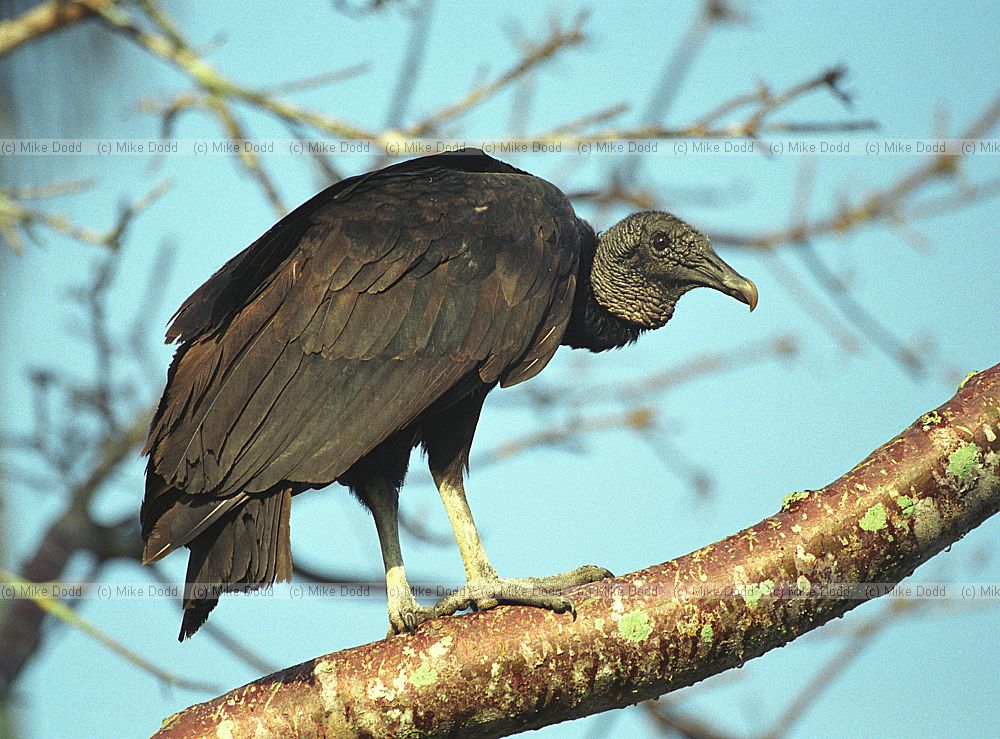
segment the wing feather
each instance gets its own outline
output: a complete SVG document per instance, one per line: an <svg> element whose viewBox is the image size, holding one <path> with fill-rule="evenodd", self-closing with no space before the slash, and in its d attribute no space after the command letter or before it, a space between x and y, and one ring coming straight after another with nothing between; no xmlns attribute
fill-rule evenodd
<svg viewBox="0 0 1000 739"><path fill-rule="evenodd" d="M571 206L552 185L510 169L468 171L444 170L433 177L413 177L408 170L362 180L296 210L290 226L272 229L274 244L265 236L224 267L183 305L170 331L183 339L148 443L151 470L166 483L188 494L204 493L227 499L264 492L287 482L318 486L331 482L382 441L412 423L451 393L470 393L469 377L511 385L536 374L552 356L568 321L580 240ZM254 552L235 547L233 570L269 576L282 568L271 556L253 562ZM245 295L247 303L235 310L212 303L227 295ZM275 542L281 534L248 521L246 529ZM239 291L222 283L243 275ZM258 287L249 286L247 274L258 278Z"/></svg>

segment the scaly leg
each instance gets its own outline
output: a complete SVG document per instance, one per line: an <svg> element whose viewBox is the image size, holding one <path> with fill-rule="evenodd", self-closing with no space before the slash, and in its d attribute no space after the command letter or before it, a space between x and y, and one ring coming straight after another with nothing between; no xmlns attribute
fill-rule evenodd
<svg viewBox="0 0 1000 739"><path fill-rule="evenodd" d="M485 394L473 396L442 414L429 433L425 430L424 439L430 468L451 524L463 561L468 584L438 602L431 610L435 615L444 616L466 609L486 610L502 603L535 606L559 612L575 612L572 601L560 593L564 589L613 576L607 569L589 565L562 574L537 578L499 578L484 549L465 495L463 478L474 433Z"/></svg>
<svg viewBox="0 0 1000 739"><path fill-rule="evenodd" d="M369 484L363 494L365 502L373 514L385 568L388 603L388 616L392 633L414 630L420 623L434 617L436 612L418 605L407 581L399 542L398 525L398 492L380 481Z"/></svg>
<svg viewBox="0 0 1000 739"><path fill-rule="evenodd" d="M483 547L468 505L460 472L457 478L435 475L435 480L454 532L465 568L467 584L439 601L431 610L438 616L450 615L458 611L467 609L486 610L501 604L517 604L544 608L557 612L575 613L573 601L561 594L561 590L614 576L608 570L592 565L586 565L565 573L545 577L505 578L498 577Z"/></svg>

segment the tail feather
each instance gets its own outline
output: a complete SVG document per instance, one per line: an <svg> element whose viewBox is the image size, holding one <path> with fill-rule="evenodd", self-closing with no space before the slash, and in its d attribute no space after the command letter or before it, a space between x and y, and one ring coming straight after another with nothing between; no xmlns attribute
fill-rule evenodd
<svg viewBox="0 0 1000 739"><path fill-rule="evenodd" d="M158 516L148 532L144 531L145 541L142 564L149 564L162 558L179 547L189 544L233 510L238 508L250 498L244 493L222 499L201 495L194 495L179 493L171 489L174 494L168 508Z"/></svg>
<svg viewBox="0 0 1000 739"><path fill-rule="evenodd" d="M144 563L156 561L176 548L187 546L190 551L183 602L184 611L179 640L193 635L206 620L223 592L252 590L279 580L290 580L292 565L290 543L289 518L293 489L287 486L256 494L243 493L224 499L182 493L174 489L158 490L155 496L146 497L157 504L143 507L143 534L145 538Z"/></svg>
<svg viewBox="0 0 1000 739"><path fill-rule="evenodd" d="M289 521L292 489L285 488L272 492L249 496L186 545L191 551L187 572L183 603L184 612L179 637L180 641L194 634L206 620L223 592L243 592L291 578L292 566Z"/></svg>

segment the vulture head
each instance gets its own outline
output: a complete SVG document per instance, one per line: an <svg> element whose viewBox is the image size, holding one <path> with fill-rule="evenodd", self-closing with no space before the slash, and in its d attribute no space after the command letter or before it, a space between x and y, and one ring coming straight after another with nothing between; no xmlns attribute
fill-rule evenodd
<svg viewBox="0 0 1000 739"><path fill-rule="evenodd" d="M686 292L697 287L710 287L749 305L751 311L756 307L758 294L755 284L739 274L715 253L708 238L678 218L666 212L648 211L629 215L600 235L595 252L590 281L594 299L611 314L644 329L654 329L664 326L672 315L677 300Z"/></svg>

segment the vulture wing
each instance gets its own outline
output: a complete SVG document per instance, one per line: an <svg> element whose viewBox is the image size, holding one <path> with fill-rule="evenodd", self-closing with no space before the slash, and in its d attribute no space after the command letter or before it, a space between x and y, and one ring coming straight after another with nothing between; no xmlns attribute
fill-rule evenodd
<svg viewBox="0 0 1000 739"><path fill-rule="evenodd" d="M338 183L302 205L218 271L181 306L166 336L180 342L146 447L149 458L142 522L148 562L188 543L232 509L269 491L282 491L284 527L287 531L287 497L290 492L329 484L390 435L412 423L436 403L459 399L478 383L511 385L541 371L557 348L570 315L580 240L576 217L564 195L552 185L480 153L422 158Z"/></svg>

